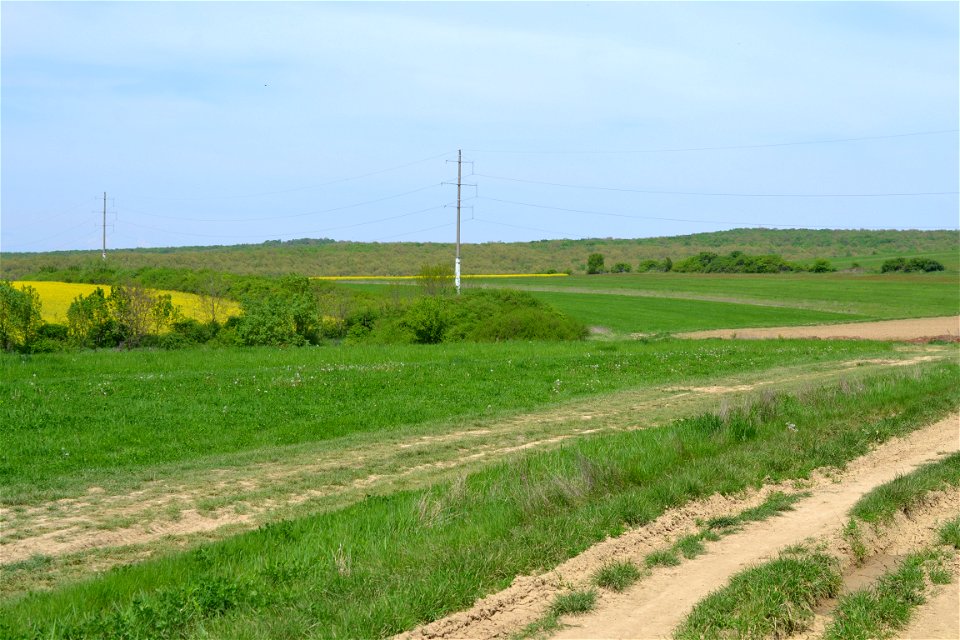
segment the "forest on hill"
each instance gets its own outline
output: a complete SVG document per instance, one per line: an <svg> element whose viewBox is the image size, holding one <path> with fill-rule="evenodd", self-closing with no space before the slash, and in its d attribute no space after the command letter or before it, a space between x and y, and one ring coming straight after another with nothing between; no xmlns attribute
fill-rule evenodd
<svg viewBox="0 0 960 640"><path fill-rule="evenodd" d="M462 244L463 273L480 274L555 272L586 273L588 255L602 252L608 264L625 263L635 265L645 260L686 259L703 251L724 254L739 250L751 254L776 254L795 262L870 256L905 257L927 254L956 254L960 245L960 234L956 231L902 231L763 229L743 229L658 238L554 240ZM298 273L305 275L416 275L423 265L452 262L454 243L399 242L395 243L371 243L317 239L300 239L241 245L108 250L108 261L113 268L128 270L149 267L203 269L247 275L275 275ZM0 277L11 280L23 279L47 272L85 268L101 259L99 250L25 253L4 253L0 262Z"/></svg>

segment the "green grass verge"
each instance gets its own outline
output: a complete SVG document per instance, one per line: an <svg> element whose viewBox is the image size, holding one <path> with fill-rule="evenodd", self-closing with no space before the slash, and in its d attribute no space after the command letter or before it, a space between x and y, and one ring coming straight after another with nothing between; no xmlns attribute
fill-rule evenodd
<svg viewBox="0 0 960 640"><path fill-rule="evenodd" d="M861 342L790 341L777 344L669 341L646 343L628 341L572 344L525 343L282 349L264 348L174 351L92 352L20 356L0 353L0 482L2 502L13 504L131 476L153 478L152 470L163 465L199 463L214 457L337 439L353 434L375 434L430 427L447 431L452 423L502 416L640 386L683 382L779 366L890 354L891 345Z"/></svg>
<svg viewBox="0 0 960 640"><path fill-rule="evenodd" d="M922 466L908 474L899 477L872 490L859 499L850 512L853 517L868 523L889 522L897 512L907 512L924 498L927 493L944 489L950 486L960 485L960 453L955 453L939 461Z"/></svg>
<svg viewBox="0 0 960 640"><path fill-rule="evenodd" d="M842 582L838 561L831 556L803 548L795 548L782 552L776 560L741 572L734 576L727 585L698 603L675 633L677 639L750 638L785 637L805 629L813 617L813 608L820 600L838 594Z"/></svg>
<svg viewBox="0 0 960 640"><path fill-rule="evenodd" d="M764 483L806 477L818 466L841 466L879 442L927 423L958 407L960 391L955 383L960 368L950 362L925 366L920 376L901 373L869 379L857 390L837 386L796 396L768 397L744 410L683 420L663 428L593 437L476 472L461 483L371 498L344 509L274 524L193 550L106 572L103 576L50 592L17 598L0 605L0 637L184 637L201 634L211 637L275 638L384 637L466 607L483 595L506 587L516 576L554 566L600 540L656 518L665 510L717 492L731 493ZM423 519L424 503L435 503L447 517ZM784 428L787 421L798 426L797 432Z"/></svg>
<svg viewBox="0 0 960 640"><path fill-rule="evenodd" d="M945 567L945 561L948 556L943 550L929 549L908 555L897 569L880 577L872 587L854 592L841 598L836 608L833 620L825 632L824 640L864 640L890 637L906 626L915 608L925 602L926 580L942 583L945 575L947 582L951 578Z"/></svg>

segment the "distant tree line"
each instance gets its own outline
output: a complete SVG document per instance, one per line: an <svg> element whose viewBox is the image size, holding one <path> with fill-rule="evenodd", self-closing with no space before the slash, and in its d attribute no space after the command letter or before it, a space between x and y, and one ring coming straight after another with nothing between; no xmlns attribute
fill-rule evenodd
<svg viewBox="0 0 960 640"><path fill-rule="evenodd" d="M837 271L826 259L816 259L810 264L788 262L779 255L774 254L764 255L750 255L738 250L725 255L709 252L702 252L675 263L668 256L662 260L646 259L638 263L637 272L651 272L649 271L692 273L753 273L809 272L820 273ZM588 255L588 274L606 273L604 256L598 252ZM631 265L627 263L617 263L610 271L614 273L631 272Z"/></svg>
<svg viewBox="0 0 960 640"><path fill-rule="evenodd" d="M621 239L603 238L574 240L564 239L523 242L495 242L463 245L462 254L465 273L587 272L585 257L592 253L604 254L608 265L628 264L635 268L640 260L662 260L663 256L692 256L704 251L724 255L739 249L755 255L779 254L789 261L804 262L819 258L831 258L956 253L960 238L957 231L736 229L725 231L656 238ZM293 241L227 246L124 249L109 252L107 263L122 271L157 268L278 277L291 272L312 275L415 275L422 264L453 263L454 247L452 243L401 242L393 243L371 243L302 239ZM99 251L66 251L38 253L3 253L1 277L14 280L54 280L53 273L69 269L88 272L103 264ZM175 288L149 284L156 288Z"/></svg>

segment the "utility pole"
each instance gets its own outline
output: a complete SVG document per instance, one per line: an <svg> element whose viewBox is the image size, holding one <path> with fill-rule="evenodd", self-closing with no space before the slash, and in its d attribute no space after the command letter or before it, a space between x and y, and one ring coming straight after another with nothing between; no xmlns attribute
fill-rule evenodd
<svg viewBox="0 0 960 640"><path fill-rule="evenodd" d="M455 278L455 285L457 294L460 295L461 283L461 268L460 245L461 198L462 176L462 150L458 149L458 161L457 196L457 218L456 241Z"/></svg>
<svg viewBox="0 0 960 640"><path fill-rule="evenodd" d="M457 162L457 195L456 208L457 212L456 231L456 247L455 270L455 286L458 296L461 291L461 255L460 257L461 241L460 232L461 220L462 186L476 187L476 184L466 184L462 182L462 150L458 149ZM454 184L449 182L445 182L442 184ZM468 159L467 164L473 164ZM447 160L448 164L454 160Z"/></svg>
<svg viewBox="0 0 960 640"><path fill-rule="evenodd" d="M102 260L106 262L106 224L107 202L107 194L108 193L104 192L103 197L103 207L102 230Z"/></svg>

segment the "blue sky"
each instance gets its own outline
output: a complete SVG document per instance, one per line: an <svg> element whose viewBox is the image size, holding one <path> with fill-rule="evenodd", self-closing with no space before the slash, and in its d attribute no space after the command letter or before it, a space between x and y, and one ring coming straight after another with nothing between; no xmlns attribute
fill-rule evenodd
<svg viewBox="0 0 960 640"><path fill-rule="evenodd" d="M674 235L747 226L831 228L957 228L960 183L958 2L758 3L53 3L3 2L0 6L0 250L29 251L100 248L102 193L108 193L108 248L252 243L310 237L365 241L453 241L455 214L456 149L464 149L464 200L463 242Z"/></svg>

